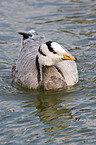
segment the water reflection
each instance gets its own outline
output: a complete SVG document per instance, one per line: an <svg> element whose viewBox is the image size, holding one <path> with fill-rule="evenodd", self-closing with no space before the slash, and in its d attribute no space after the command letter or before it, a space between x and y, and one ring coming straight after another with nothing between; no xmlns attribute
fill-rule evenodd
<svg viewBox="0 0 96 145"><path fill-rule="evenodd" d="M37 113L36 114L35 116L39 116L41 123L42 121L45 125L48 124L48 127L44 129L47 134L50 135L64 134L68 134L68 132L70 132L70 128L69 131L67 129L70 127L70 122L75 119L74 118L72 114L71 109L67 108L70 106L74 106L74 104L70 103L74 98L75 97L71 96L68 97L67 93L66 92L63 96L62 93L58 94L60 93L54 94L55 93L48 95L41 93L42 94L40 94L36 97L37 98L30 101L24 102L23 106L24 108L26 107L30 108L28 107L36 107L37 111L33 113ZM77 131L73 129L72 132ZM61 131L64 130L66 131ZM67 95L67 97L65 96ZM69 105L68 103L69 101ZM76 119L77 121L77 118Z"/></svg>
<svg viewBox="0 0 96 145"><path fill-rule="evenodd" d="M41 1L35 0L27 0L7 1L1 0L1 9L0 7L1 20L0 53L0 98L1 100L0 105L1 109L0 116L0 143L3 144L43 144L47 143L52 144L92 144L96 144L96 90L96 24L96 0L73 0L59 1L49 2L46 0ZM72 89L65 92L44 92L26 91L18 86L14 85L11 81L11 69L12 63L16 62L17 57L19 53L20 47L20 38L17 33L19 30L29 31L30 29L34 29L38 32L51 39L58 42L68 49L71 53L75 55L78 59L77 63L79 72L79 83Z"/></svg>

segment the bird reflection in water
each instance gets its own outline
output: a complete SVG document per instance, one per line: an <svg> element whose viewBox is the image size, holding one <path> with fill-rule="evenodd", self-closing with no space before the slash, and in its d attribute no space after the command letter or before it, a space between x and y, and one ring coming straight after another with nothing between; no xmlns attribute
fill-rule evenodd
<svg viewBox="0 0 96 145"><path fill-rule="evenodd" d="M30 100L32 101L27 102L27 105L22 106L25 107L36 107L37 110L36 110L35 114L37 115L34 115L39 117L41 122L42 122L46 125L49 125L43 129L47 135L55 136L56 135L63 135L63 139L64 139L64 135L72 133L76 131L76 129L71 129L70 131L70 125L72 121L75 121L74 116L73 118L71 106L74 106L74 104L70 103L74 98L74 96L70 96L70 93L68 98L67 96L66 98L66 93L63 92L64 96L63 98L62 92L58 92L60 93L52 93L48 95L49 94L40 93L42 94L37 95L36 99ZM24 105L26 103L25 101ZM68 137L67 139L69 140Z"/></svg>

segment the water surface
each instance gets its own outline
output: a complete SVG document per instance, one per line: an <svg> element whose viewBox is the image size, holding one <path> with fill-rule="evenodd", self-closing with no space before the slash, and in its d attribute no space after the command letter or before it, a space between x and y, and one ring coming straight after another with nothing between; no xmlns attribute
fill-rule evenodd
<svg viewBox="0 0 96 145"><path fill-rule="evenodd" d="M0 3L0 65L0 144L10 145L31 144L44 144L48 145L59 144L70 144L74 145L91 144L96 144L96 1L92 0L73 0L59 1L55 0L50 1L44 0L41 1L37 0L1 0ZM53 40L58 42L68 49L71 53L78 58L77 64L79 72L79 82L73 87L68 90L47 91L42 92L29 90L24 89L17 86L12 82L11 71L12 66L17 59L20 51L20 36L18 35L18 31L27 31L31 29L34 29L41 34Z"/></svg>

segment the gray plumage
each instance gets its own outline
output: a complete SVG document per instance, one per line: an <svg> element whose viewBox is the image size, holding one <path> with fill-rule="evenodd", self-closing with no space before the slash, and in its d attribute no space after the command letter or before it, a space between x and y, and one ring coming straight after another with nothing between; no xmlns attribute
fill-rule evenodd
<svg viewBox="0 0 96 145"><path fill-rule="evenodd" d="M22 38L22 45L21 49L20 54L17 61L15 66L13 66L12 70L12 74L15 82L25 88L32 89L42 89L46 90L53 89L57 89L61 88L64 89L68 87L66 86L71 86L77 83L78 81L78 74L77 67L75 61L71 60L65 60L61 62L56 63L54 66L43 66L42 69L42 80L40 83L39 79L39 75L37 66L38 67L36 63L38 63L36 59L36 58L38 55L38 50L42 43L45 43L50 40L47 40L46 38L39 35L33 30L28 33L25 33ZM28 34L29 36L25 35ZM40 65L39 63L38 65Z"/></svg>

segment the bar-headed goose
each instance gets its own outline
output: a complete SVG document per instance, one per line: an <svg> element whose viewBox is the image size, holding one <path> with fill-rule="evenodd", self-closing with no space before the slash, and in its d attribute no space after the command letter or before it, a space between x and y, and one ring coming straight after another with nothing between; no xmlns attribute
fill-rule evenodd
<svg viewBox="0 0 96 145"><path fill-rule="evenodd" d="M20 35L22 35L21 48L20 54L17 61L15 66L13 66L12 71L13 76L16 83L26 88L33 89L42 89L46 90L53 89L57 89L61 88L65 89L67 86L71 86L77 83L78 81L78 73L76 64L74 60L76 59L67 51L68 50L62 48L62 46L57 43L46 39L46 38L39 35L38 34L38 33L33 30L30 31L26 33L22 32L19 32Z"/></svg>

